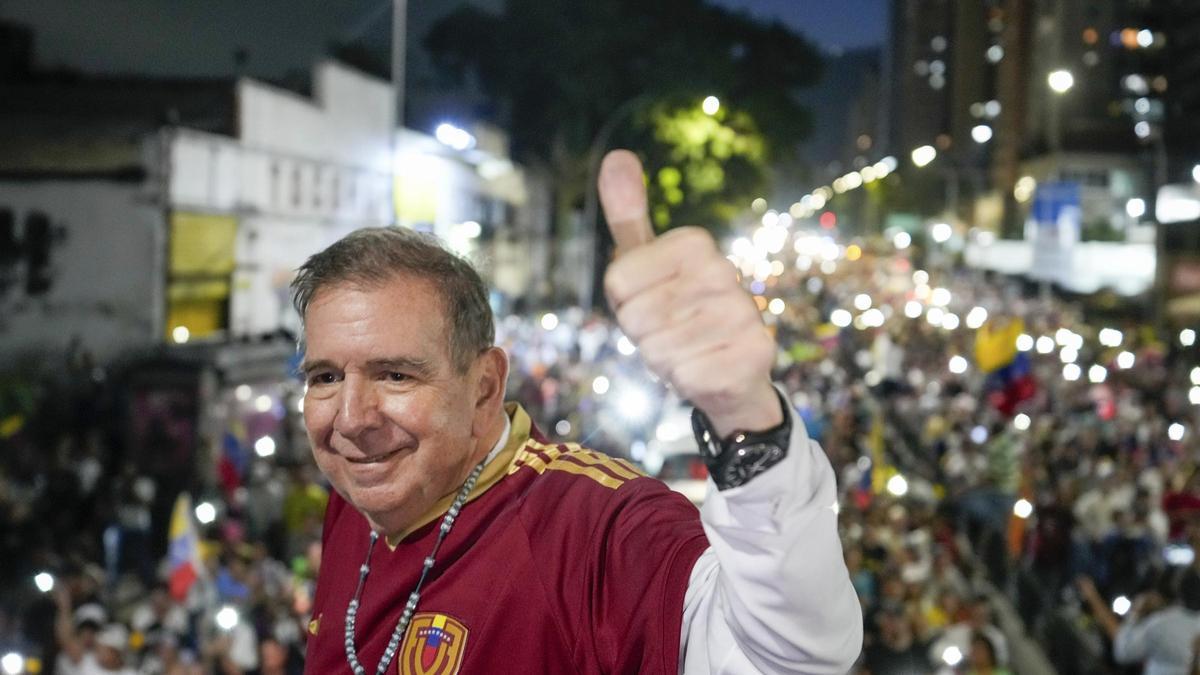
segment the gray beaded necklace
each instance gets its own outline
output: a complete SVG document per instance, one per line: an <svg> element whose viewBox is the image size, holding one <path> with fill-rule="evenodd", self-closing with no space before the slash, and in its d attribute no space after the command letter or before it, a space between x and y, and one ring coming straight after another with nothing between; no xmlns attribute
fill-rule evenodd
<svg viewBox="0 0 1200 675"><path fill-rule="evenodd" d="M468 496L487 462L486 459L476 466L463 485L443 519L438 536L430 555L425 558L422 572L414 589L410 594L400 619L392 633L387 646L376 670L377 675L384 675L396 653L416 609L420 596L420 590L434 564L438 550L451 529ZM366 558L360 568L358 584L353 598L347 608L345 618L345 650L348 663L355 675L365 675L366 671L359 661L354 643L355 635L355 622L361 595L369 569L371 553L379 537L378 533L372 530Z"/></svg>

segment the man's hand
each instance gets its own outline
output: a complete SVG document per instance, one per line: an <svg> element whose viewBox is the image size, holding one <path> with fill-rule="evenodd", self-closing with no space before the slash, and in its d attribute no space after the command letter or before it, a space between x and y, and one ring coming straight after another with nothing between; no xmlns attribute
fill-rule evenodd
<svg viewBox="0 0 1200 675"><path fill-rule="evenodd" d="M783 422L783 412L769 378L777 349L752 298L741 288L735 271L706 230L698 228L677 228L656 239L649 220L642 168L634 153L618 149L605 156L599 175L599 195L616 247L616 257L605 274L605 293L622 330L639 348L646 366L707 415L722 438L736 431L763 431Z"/></svg>

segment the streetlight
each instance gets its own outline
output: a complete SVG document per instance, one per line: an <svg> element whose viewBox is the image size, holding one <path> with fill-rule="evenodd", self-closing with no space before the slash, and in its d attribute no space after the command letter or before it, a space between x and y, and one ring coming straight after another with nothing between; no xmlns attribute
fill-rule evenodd
<svg viewBox="0 0 1200 675"><path fill-rule="evenodd" d="M923 145L913 150L911 154L911 158L914 165L920 168L925 166L932 162L937 157L937 151L932 145Z"/></svg>
<svg viewBox="0 0 1200 675"><path fill-rule="evenodd" d="M1074 86L1074 77L1070 71L1063 69L1058 69L1048 74L1047 81L1051 89L1058 94L1064 94Z"/></svg>
<svg viewBox="0 0 1200 675"><path fill-rule="evenodd" d="M993 131L990 126L981 124L972 128L971 133L972 138L976 143L981 144L988 142L993 136Z"/></svg>
<svg viewBox="0 0 1200 675"><path fill-rule="evenodd" d="M705 98L702 103L702 111L709 116L715 115L720 109L720 100L715 96L710 95Z"/></svg>

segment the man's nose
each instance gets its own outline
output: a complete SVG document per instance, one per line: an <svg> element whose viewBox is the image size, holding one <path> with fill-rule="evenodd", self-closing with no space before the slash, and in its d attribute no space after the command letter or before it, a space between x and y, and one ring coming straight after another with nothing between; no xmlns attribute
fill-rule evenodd
<svg viewBox="0 0 1200 675"><path fill-rule="evenodd" d="M382 422L378 396L371 383L360 378L351 378L347 377L343 384L339 409L334 424L335 431L347 438L354 438L379 427Z"/></svg>

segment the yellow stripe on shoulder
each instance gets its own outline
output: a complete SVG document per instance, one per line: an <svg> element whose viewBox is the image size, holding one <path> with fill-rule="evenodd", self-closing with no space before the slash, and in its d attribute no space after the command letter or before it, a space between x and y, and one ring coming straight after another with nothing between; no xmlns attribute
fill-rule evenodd
<svg viewBox="0 0 1200 675"><path fill-rule="evenodd" d="M587 477L602 485L611 489L617 489L624 483L644 475L629 464L583 448L576 444L564 444L565 451L558 446L546 444L530 440L525 448L518 452L509 473L514 473L522 467L528 467L541 474L547 470L558 471Z"/></svg>

